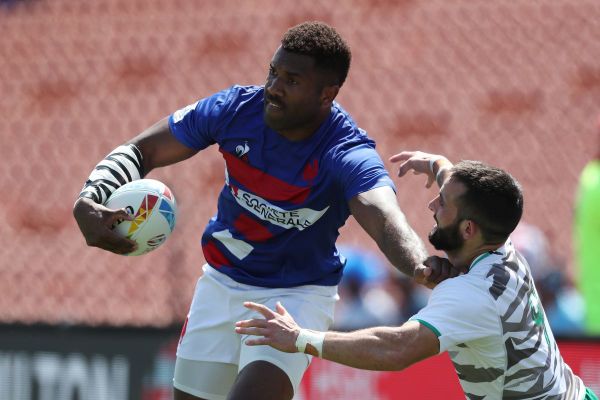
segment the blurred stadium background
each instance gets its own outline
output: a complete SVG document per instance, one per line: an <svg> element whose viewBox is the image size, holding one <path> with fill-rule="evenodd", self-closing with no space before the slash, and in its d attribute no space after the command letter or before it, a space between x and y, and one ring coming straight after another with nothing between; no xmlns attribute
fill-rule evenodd
<svg viewBox="0 0 600 400"><path fill-rule="evenodd" d="M66 0L0 0L0 170L4 195L0 197L0 269L0 361L0 399L139 399L168 399L174 335L185 316L194 285L204 261L199 243L202 229L215 210L216 194L223 183L223 163L215 148L181 164L149 174L172 187L180 207L177 229L164 247L140 258L121 257L87 247L71 215L72 204L93 166L115 146L176 109L233 84L261 84L264 80L268 64L284 30L305 20L321 19L335 26L353 48L353 65L338 100L376 141L383 160L399 151L416 149L447 154L452 160L479 159L509 170L524 185L526 206L519 244L533 257L543 258L539 279L549 278L549 302L556 287L573 289L576 275L571 236L575 191L580 170L597 153L600 88L600 4L597 0L505 1L477 0L353 0L333 2L255 0L210 2L141 0L70 1ZM399 202L416 231L424 237L433 223L426 205L435 192L425 190L422 176L397 181ZM131 372L126 395L103 389L73 389L100 370L121 378L128 361L151 371ZM58 366L89 365L88 375L73 372L72 385L56 390L48 374L34 373L39 366ZM343 229L340 244L378 257L376 247L352 219ZM371 398L394 398L383 394L381 381L396 381L378 375L335 370L352 381L370 382ZM306 385L300 399L345 398L339 386L328 393L311 377L314 387ZM121 359L116 349L122 347L124 352L158 352L153 361ZM600 390L600 365L587 364L588 386ZM587 341L583 353L600 358L597 341ZM308 378L336 368L319 362ZM403 286L404 296L422 296L418 289ZM458 385L449 363L449 385ZM47 388L56 397L40 397ZM71 363L72 351L83 352ZM576 329L565 336L582 334Z"/></svg>

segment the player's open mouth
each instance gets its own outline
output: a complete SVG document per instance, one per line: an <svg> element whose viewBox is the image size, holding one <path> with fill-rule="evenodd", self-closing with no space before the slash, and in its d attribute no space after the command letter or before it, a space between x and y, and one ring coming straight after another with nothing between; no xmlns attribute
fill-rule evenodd
<svg viewBox="0 0 600 400"><path fill-rule="evenodd" d="M275 99L267 94L265 92L264 101L265 105L265 109L269 111L280 111L284 109L284 104L278 101L274 101Z"/></svg>
<svg viewBox="0 0 600 400"><path fill-rule="evenodd" d="M268 101L266 103L266 108L270 111L281 111L283 108L283 106L279 104Z"/></svg>

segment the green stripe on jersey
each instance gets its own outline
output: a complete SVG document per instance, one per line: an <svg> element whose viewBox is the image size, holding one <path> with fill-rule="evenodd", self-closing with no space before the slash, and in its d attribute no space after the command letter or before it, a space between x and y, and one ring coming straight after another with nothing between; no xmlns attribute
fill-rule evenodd
<svg viewBox="0 0 600 400"><path fill-rule="evenodd" d="M492 253L487 252L478 256L471 264L468 269L469 272L477 263L478 263L482 260L491 255Z"/></svg>
<svg viewBox="0 0 600 400"><path fill-rule="evenodd" d="M584 400L598 400L598 398L592 390L586 387L585 395Z"/></svg>
<svg viewBox="0 0 600 400"><path fill-rule="evenodd" d="M440 331L435 327L431 324L427 322L420 319L414 319L417 321L428 328L439 338L441 335Z"/></svg>

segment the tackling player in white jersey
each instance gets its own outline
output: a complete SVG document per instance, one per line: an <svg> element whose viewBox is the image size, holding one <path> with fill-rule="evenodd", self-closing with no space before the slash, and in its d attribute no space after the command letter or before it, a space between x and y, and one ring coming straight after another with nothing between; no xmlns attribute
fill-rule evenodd
<svg viewBox="0 0 600 400"><path fill-rule="evenodd" d="M390 158L395 162L401 162L399 177L411 170L428 175L427 188L436 180L440 187L439 195L428 204L436 223L428 238L436 249L445 251L452 264L463 271L462 275L442 282L435 287L427 306L400 327L377 327L346 333L313 331L300 328L280 303L274 312L263 305L249 302L245 306L261 313L266 318L238 321L236 331L241 334L262 336L246 340L247 345L269 345L285 352L303 352L357 368L375 370L400 370L428 357L448 350L467 399L598 399L563 360L540 303L527 261L515 250L509 237L522 216L523 200L521 188L517 181L505 171L474 161L465 161L452 165L445 157L419 152L404 152Z"/></svg>

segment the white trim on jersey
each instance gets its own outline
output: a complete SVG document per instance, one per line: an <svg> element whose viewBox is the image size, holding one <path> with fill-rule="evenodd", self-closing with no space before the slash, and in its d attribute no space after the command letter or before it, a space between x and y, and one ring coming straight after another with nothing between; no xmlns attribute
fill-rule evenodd
<svg viewBox="0 0 600 400"><path fill-rule="evenodd" d="M227 249L239 259L243 259L248 256L254 247L247 243L241 240L234 238L229 230L223 230L221 231L213 232L212 235L215 239L219 240Z"/></svg>

